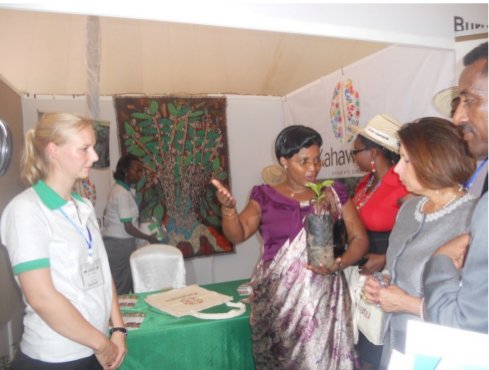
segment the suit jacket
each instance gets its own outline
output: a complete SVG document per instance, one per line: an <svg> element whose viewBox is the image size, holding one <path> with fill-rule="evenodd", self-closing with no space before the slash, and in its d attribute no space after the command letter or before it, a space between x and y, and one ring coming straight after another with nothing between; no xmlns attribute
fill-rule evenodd
<svg viewBox="0 0 489 370"><path fill-rule="evenodd" d="M471 220L471 235L472 239L463 269L459 272L449 257L441 255L432 256L426 266L424 274L424 295L430 321L443 325L485 333L488 332L488 231L488 197L486 192L479 200Z"/></svg>

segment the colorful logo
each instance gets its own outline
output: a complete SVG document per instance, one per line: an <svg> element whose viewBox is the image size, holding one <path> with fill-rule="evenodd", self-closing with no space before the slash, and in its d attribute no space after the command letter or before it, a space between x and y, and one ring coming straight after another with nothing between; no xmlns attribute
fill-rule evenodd
<svg viewBox="0 0 489 370"><path fill-rule="evenodd" d="M337 83L334 89L330 110L330 116L332 128L335 138L343 144L346 144L352 141L355 135L352 131L352 126L358 126L360 117L360 108L359 93L354 88L351 79L347 79L346 81L341 81Z"/></svg>
<svg viewBox="0 0 489 370"><path fill-rule="evenodd" d="M78 192L82 197L86 198L91 201L93 206L95 206L96 200L96 188L94 183L87 177L87 178L81 180L79 186Z"/></svg>

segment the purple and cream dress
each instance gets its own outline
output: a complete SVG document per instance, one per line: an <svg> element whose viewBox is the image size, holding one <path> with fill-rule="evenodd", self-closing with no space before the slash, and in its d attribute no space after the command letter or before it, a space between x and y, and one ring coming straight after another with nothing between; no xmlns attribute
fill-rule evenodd
<svg viewBox="0 0 489 370"><path fill-rule="evenodd" d="M267 184L253 187L250 198L260 204L262 217L259 229L263 239L264 245L263 256L256 268L251 280L252 287L250 320L256 369L295 369L350 370L355 368L355 356L351 310L351 303L347 283L342 271L329 275L316 274L305 267L307 262L306 243L306 233L304 227L305 216L313 211L312 205L287 198ZM348 196L342 184L334 183L334 187L342 205L348 200Z"/></svg>

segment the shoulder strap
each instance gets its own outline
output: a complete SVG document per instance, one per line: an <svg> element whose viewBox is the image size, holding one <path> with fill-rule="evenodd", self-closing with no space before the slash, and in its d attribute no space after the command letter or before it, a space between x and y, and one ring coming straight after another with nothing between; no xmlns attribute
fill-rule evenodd
<svg viewBox="0 0 489 370"><path fill-rule="evenodd" d="M236 309L232 309L225 313L209 313L193 312L189 315L200 319L210 320L223 319L227 319L239 316L243 314L247 310L244 304L240 302L225 302L226 306L231 307L238 308Z"/></svg>
<svg viewBox="0 0 489 370"><path fill-rule="evenodd" d="M333 194L334 194L335 199L336 207L338 211L338 219L342 219L342 205L339 197L336 191L332 185L330 188L331 189Z"/></svg>

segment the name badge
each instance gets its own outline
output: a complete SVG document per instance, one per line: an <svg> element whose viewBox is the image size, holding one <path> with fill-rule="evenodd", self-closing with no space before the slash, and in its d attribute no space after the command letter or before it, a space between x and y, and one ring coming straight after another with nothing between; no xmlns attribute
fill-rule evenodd
<svg viewBox="0 0 489 370"><path fill-rule="evenodd" d="M87 263L81 264L82 277L84 290L86 291L99 286L103 284L103 276L101 263L99 259L95 259L92 263Z"/></svg>

